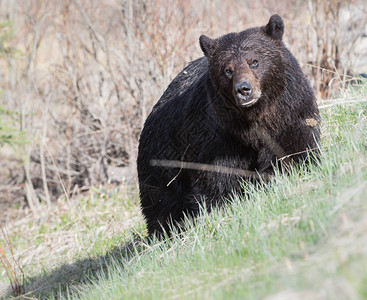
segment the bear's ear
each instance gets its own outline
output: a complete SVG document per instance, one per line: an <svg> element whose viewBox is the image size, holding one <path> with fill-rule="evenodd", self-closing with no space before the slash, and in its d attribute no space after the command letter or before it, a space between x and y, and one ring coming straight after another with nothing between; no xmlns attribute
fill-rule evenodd
<svg viewBox="0 0 367 300"><path fill-rule="evenodd" d="M271 16L268 23L265 27L265 33L274 39L281 40L284 32L284 23L282 19L279 15L275 14Z"/></svg>
<svg viewBox="0 0 367 300"><path fill-rule="evenodd" d="M217 46L217 42L216 41L211 39L204 35L201 35L199 39L200 46L203 52L206 57L211 57L214 53L215 50Z"/></svg>

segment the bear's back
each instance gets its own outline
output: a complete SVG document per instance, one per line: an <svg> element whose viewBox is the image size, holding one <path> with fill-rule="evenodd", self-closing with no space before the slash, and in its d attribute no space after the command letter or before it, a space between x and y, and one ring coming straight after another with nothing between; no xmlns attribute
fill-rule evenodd
<svg viewBox="0 0 367 300"><path fill-rule="evenodd" d="M184 93L191 90L190 87L194 86L201 79L204 74L208 72L208 61L206 57L202 57L189 63L173 80L169 85L159 100L155 105L152 110L152 115L163 106L168 103L176 99L181 97Z"/></svg>

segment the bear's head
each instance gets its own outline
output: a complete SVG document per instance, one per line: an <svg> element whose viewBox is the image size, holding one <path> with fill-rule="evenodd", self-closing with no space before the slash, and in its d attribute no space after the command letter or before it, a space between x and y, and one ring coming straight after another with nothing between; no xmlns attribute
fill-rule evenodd
<svg viewBox="0 0 367 300"><path fill-rule="evenodd" d="M239 33L231 33L216 39L211 39L204 35L199 38L201 48L209 62L209 70L212 83L218 93L227 105L234 106L241 109L258 106L269 101L275 101L278 96L284 91L285 83L285 67L283 59L282 51L284 47L282 40L284 29L284 25L283 21L279 15L273 15L266 26L248 29Z"/></svg>

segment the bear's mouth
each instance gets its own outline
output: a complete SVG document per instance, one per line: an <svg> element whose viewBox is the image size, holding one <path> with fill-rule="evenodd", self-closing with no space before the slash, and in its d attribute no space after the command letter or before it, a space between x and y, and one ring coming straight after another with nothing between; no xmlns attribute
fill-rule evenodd
<svg viewBox="0 0 367 300"><path fill-rule="evenodd" d="M258 100L258 98L252 97L247 97L239 93L235 94L234 96L237 105L243 107L249 107L255 104Z"/></svg>

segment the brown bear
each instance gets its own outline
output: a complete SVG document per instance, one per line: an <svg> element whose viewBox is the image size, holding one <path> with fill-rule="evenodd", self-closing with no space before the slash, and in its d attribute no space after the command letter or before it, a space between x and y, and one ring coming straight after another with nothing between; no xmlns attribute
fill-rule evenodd
<svg viewBox="0 0 367 300"><path fill-rule="evenodd" d="M159 236L165 231L169 233L171 227L182 221L185 215L195 217L203 206L210 211L214 206L224 203L232 193L241 191L240 182L244 180L259 180L266 179L274 173L274 168L286 159L299 162L307 160L310 151L317 149L320 136L320 119L315 97L309 82L294 57L282 42L284 24L280 16L273 15L266 26L253 28L237 33L230 33L216 39L211 39L203 35L200 38L200 45L205 56L191 63L174 79L153 109L146 121L141 135L137 163L142 211L145 217L149 234Z"/></svg>

